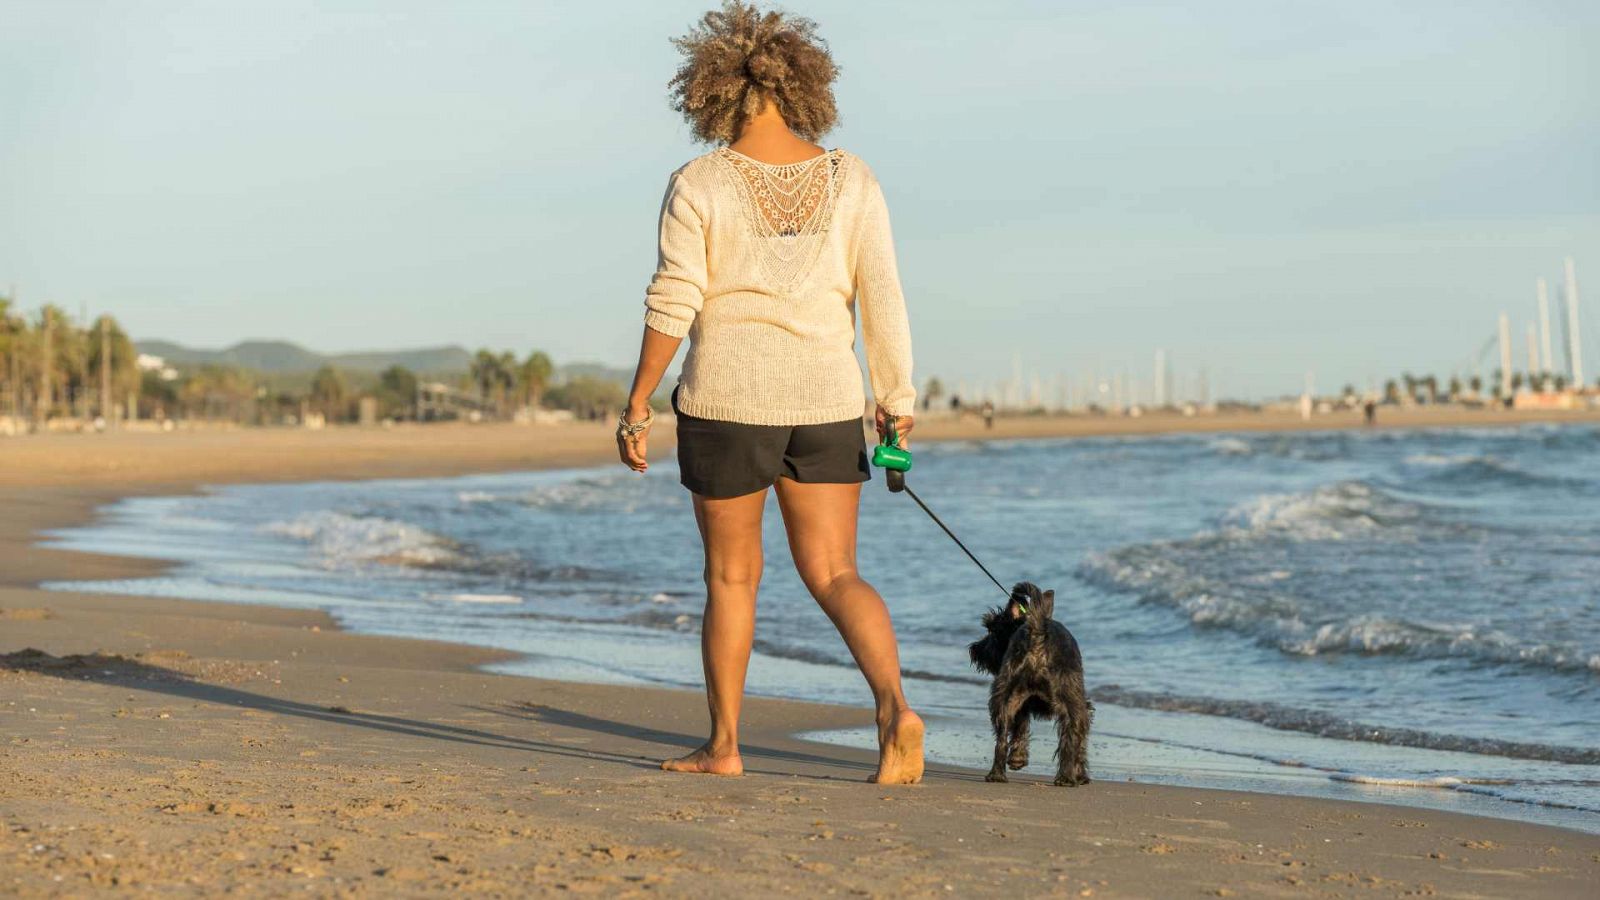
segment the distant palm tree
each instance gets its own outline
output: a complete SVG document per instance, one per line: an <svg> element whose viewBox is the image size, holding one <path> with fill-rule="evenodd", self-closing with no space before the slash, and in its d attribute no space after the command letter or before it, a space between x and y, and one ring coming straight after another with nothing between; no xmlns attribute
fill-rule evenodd
<svg viewBox="0 0 1600 900"><path fill-rule="evenodd" d="M384 416L400 418L413 414L417 396L417 378L411 371L403 366L397 364L389 367L382 372L379 379L378 399Z"/></svg>
<svg viewBox="0 0 1600 900"><path fill-rule="evenodd" d="M36 364L35 417L41 421L48 419L59 408L61 399L71 403L73 391L80 379L83 359L81 335L74 329L68 313L54 305L48 304L40 308L35 329L38 334L38 350L33 357Z"/></svg>
<svg viewBox="0 0 1600 900"><path fill-rule="evenodd" d="M532 352L517 370L517 378L523 401L529 406L537 407L541 401L554 371L553 361L546 353L537 350Z"/></svg>
<svg viewBox="0 0 1600 900"><path fill-rule="evenodd" d="M140 378L137 366L137 352L133 343L112 317L103 316L93 323L85 333L86 371L95 390L101 385L102 363L102 351L101 328L105 327L109 332L110 355L108 364L111 371L112 398L100 398L109 405L103 413L109 417L109 410L116 403L114 398L127 397L139 389Z"/></svg>
<svg viewBox="0 0 1600 900"><path fill-rule="evenodd" d="M252 374L238 367L212 364L203 364L187 376L177 393L178 401L187 416L216 420L245 420L257 398L257 386Z"/></svg>
<svg viewBox="0 0 1600 900"><path fill-rule="evenodd" d="M576 376L551 389L546 398L553 408L570 410L580 419L598 419L619 413L626 401L626 391L622 385L612 380L587 376Z"/></svg>
<svg viewBox="0 0 1600 900"><path fill-rule="evenodd" d="M22 386L22 359L27 338L27 325L25 320L11 314L12 298L0 297L0 382L5 385L4 395L7 413L14 417L20 415Z"/></svg>
<svg viewBox="0 0 1600 900"><path fill-rule="evenodd" d="M515 372L516 364L514 355L508 351L498 354L481 348L474 356L470 370L472 381L478 392L480 400L487 404L492 403L497 413L503 415L507 391L515 384L516 376Z"/></svg>
<svg viewBox="0 0 1600 900"><path fill-rule="evenodd" d="M312 380L309 398L312 404L330 420L337 421L344 419L347 410L349 394L348 386L342 374L334 367L325 365L316 372Z"/></svg>

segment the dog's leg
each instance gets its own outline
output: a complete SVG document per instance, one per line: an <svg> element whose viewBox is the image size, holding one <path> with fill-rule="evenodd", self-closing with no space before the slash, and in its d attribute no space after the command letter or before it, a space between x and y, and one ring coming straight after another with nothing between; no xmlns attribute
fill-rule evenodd
<svg viewBox="0 0 1600 900"><path fill-rule="evenodd" d="M1009 750L1008 742L1010 727L1016 716L1020 703L1010 696L992 691L990 701L990 715L996 738L996 742L991 770L986 776L986 782L1007 782L1006 763Z"/></svg>
<svg viewBox="0 0 1600 900"><path fill-rule="evenodd" d="M1064 712L1056 717L1056 729L1058 734L1057 763L1057 773L1053 783L1058 786L1076 786L1071 774L1078 764L1078 752L1072 738L1073 718L1069 712Z"/></svg>
<svg viewBox="0 0 1600 900"><path fill-rule="evenodd" d="M1086 698L1081 675L1075 673L1068 681L1064 697L1058 707L1062 714L1057 717L1058 739L1058 771L1054 784L1064 786L1075 786L1089 783L1090 779L1087 770L1087 744L1092 718L1092 706Z"/></svg>
<svg viewBox="0 0 1600 900"><path fill-rule="evenodd" d="M1012 770L1021 770L1029 764L1031 714L1025 710L1016 714L1012 721L1009 738L1008 766Z"/></svg>
<svg viewBox="0 0 1600 900"><path fill-rule="evenodd" d="M1077 749L1075 765L1071 773L1074 783L1078 785L1088 784L1091 780L1087 767L1088 742L1093 716L1093 704L1085 699L1081 706L1074 712L1071 725L1072 733L1071 738Z"/></svg>

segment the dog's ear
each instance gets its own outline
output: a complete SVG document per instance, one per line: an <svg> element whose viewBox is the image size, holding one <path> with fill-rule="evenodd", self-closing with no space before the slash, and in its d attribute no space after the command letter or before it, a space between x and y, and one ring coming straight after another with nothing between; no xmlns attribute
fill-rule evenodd
<svg viewBox="0 0 1600 900"><path fill-rule="evenodd" d="M992 675L997 674L1004 651L1004 647L997 647L998 642L995 635L991 634L969 645L969 657L973 665L980 670Z"/></svg>
<svg viewBox="0 0 1600 900"><path fill-rule="evenodd" d="M1035 608L1029 611L1035 613L1039 619L1053 619L1054 599L1054 590L1047 590L1042 592L1039 598L1035 603Z"/></svg>

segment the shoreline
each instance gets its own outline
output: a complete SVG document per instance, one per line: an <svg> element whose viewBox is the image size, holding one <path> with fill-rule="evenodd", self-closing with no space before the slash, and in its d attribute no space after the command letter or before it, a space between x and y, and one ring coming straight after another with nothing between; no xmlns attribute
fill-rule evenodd
<svg viewBox="0 0 1600 900"><path fill-rule="evenodd" d="M406 422L389 427L338 426L320 430L266 427L206 427L174 431L61 432L0 438L0 487L109 485L137 492L163 486L220 483L430 477L570 467L614 461L611 422L547 425L436 423L421 425ZM1290 411L1232 412L1190 416L1167 412L1130 416L1058 414L1000 416L990 430L976 414L924 413L914 432L912 444L927 441L999 440L1196 434L1368 430L1359 412L1351 410L1317 415L1306 421ZM1538 424L1600 424L1600 411L1517 411L1431 407L1382 409L1374 431L1451 428L1499 428ZM674 446L671 414L662 414L662 428L650 435L650 458L665 458Z"/></svg>
<svg viewBox="0 0 1600 900"><path fill-rule="evenodd" d="M40 581L147 577L166 568L161 561L61 551L38 543L41 532L87 521L121 496L202 490L208 482L445 476L506 469L557 468L609 459L609 425L522 428L513 437L554 439L455 446L454 451L363 440L347 452L283 461L281 446L249 448L249 440L201 441L202 477L154 478L139 460L59 460L29 487L13 483L23 466L7 465L0 476L0 634L0 683L38 714L0 703L12 738L2 758L26 777L1 788L0 883L45 896L58 884L246 884L251 879L339 878L354 893L471 886L523 890L586 886L622 891L774 890L800 877L817 886L908 893L1013 888L1118 896L1194 890L1336 892L1356 885L1460 891L1487 882L1524 895L1574 896L1600 871L1600 840L1578 831L1399 806L1140 784L1102 783L1071 791L1044 787L1035 773L1006 786L985 785L973 770L934 765L924 786L900 790L861 784L872 754L795 739L795 733L868 725L869 711L753 697L747 701L747 779L663 777L648 761L691 745L703 723L703 698L696 692L544 681L484 672L480 667L511 655L467 646L342 632L326 614L269 607L40 590ZM756 863L748 872L726 873L698 838L729 842L724 815L744 824L734 845ZM395 798L356 815L357 793L330 807L319 792L339 779ZM119 784L135 771L166 772L159 782L61 803L60 790ZM214 844L219 822L241 838L233 868L192 858ZM395 791L408 767L446 771L448 782ZM856 862L869 850L884 858L889 878ZM144 861L95 847L138 845L146 842ZM945 439L1044 436L999 429ZM518 829L543 837L529 869L529 849ZM1016 864L998 873L987 862L997 851ZM311 848L283 854L286 831ZM37 647L52 658L19 659L23 647ZM918 436L939 439L938 422L930 419ZM269 473L258 469L262 457L280 459ZM588 803L590 784L607 803Z"/></svg>

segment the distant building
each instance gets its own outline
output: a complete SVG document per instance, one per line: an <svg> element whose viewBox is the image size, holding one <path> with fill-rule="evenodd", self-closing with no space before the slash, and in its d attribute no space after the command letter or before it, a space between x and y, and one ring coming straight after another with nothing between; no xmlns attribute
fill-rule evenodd
<svg viewBox="0 0 1600 900"><path fill-rule="evenodd" d="M179 376L178 371L167 364L163 358L155 355L141 353L137 355L136 366L142 372L156 372L161 381L170 382L176 380Z"/></svg>

